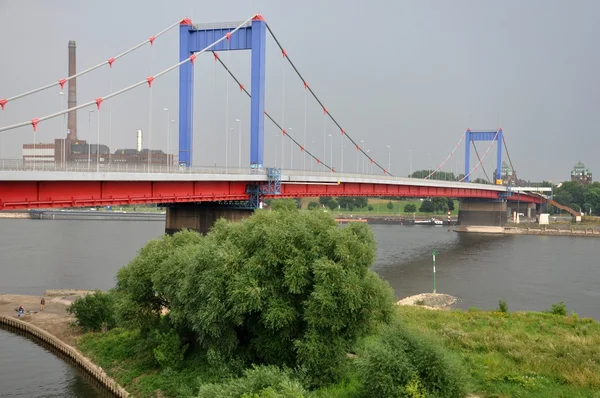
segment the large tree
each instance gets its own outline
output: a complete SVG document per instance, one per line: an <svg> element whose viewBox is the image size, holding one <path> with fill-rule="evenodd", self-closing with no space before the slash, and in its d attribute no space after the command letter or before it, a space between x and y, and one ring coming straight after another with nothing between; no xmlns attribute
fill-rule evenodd
<svg viewBox="0 0 600 398"><path fill-rule="evenodd" d="M354 342L382 321L389 321L393 312L393 295L388 285L369 269L375 258L375 240L368 226L359 222L340 229L331 216L322 212L300 212L293 206L281 206L277 211L258 211L246 220L236 223L218 221L211 232L204 237L188 232L183 232L151 242L132 263L120 271L118 277L118 291L125 298L128 314L137 318L135 325L153 325L165 311L174 327L183 335L194 334L198 349L211 350L225 356L235 356L250 362L283 365L304 368L310 379L316 383L335 380Z"/></svg>

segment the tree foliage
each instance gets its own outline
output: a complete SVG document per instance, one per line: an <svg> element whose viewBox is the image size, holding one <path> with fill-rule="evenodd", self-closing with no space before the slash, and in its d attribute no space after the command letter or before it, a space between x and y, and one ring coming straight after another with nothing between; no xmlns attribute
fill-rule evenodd
<svg viewBox="0 0 600 398"><path fill-rule="evenodd" d="M409 203L404 206L404 212L407 213L414 213L418 210L417 209L416 205L412 203Z"/></svg>
<svg viewBox="0 0 600 398"><path fill-rule="evenodd" d="M105 328L109 329L114 327L116 323L115 316L115 298L113 294L103 292L98 290L93 293L80 297L74 301L72 305L67 308L67 312L75 315L77 324L85 331L99 331Z"/></svg>
<svg viewBox="0 0 600 398"><path fill-rule="evenodd" d="M422 202L420 207L419 210L421 212L427 213L431 213L435 211L435 207L432 201L428 199Z"/></svg>
<svg viewBox="0 0 600 398"><path fill-rule="evenodd" d="M368 343L356 358L358 371L362 382L362 397L439 397L458 398L464 396L465 374L459 360L448 352L440 343L426 336L413 332L398 324L394 324L384 330L378 338Z"/></svg>
<svg viewBox="0 0 600 398"><path fill-rule="evenodd" d="M307 208L310 210L318 209L320 206L321 205L317 202L312 201L308 203Z"/></svg>
<svg viewBox="0 0 600 398"><path fill-rule="evenodd" d="M123 320L130 316L128 325L136 327L158 324L163 310L167 312L169 321L182 337L193 334L197 347L216 352L225 357L238 357L254 363L263 363L304 369L313 383L327 382L336 379L346 359L346 354L357 338L369 332L378 323L388 321L393 311L393 295L388 285L369 269L375 257L375 241L368 226L357 223L340 229L331 216L322 212L300 212L289 206L283 206L276 211L260 211L237 224L219 220L205 237L185 231L150 242L130 264L119 271L117 289L124 299L120 306Z"/></svg>

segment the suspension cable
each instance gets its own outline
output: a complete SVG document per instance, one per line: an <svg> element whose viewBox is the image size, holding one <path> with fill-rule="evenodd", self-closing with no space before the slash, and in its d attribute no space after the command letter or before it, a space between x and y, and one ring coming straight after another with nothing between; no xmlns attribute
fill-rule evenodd
<svg viewBox="0 0 600 398"><path fill-rule="evenodd" d="M197 56L209 50L224 40L226 40L226 36L223 36L201 50L191 55L187 58L167 68L153 76L151 76L141 81L114 92L104 97L100 97L95 100L84 103L72 108L46 115L42 117L33 119L29 121L21 122L0 128L0 132L10 130L29 125L33 126L34 131L39 123L62 115L68 113L94 105L97 105L103 101L115 97L131 90L145 84L151 85L153 81L171 71L188 62L192 62L193 63ZM229 34L233 34L251 21L254 16L252 16L232 30Z"/></svg>
<svg viewBox="0 0 600 398"><path fill-rule="evenodd" d="M113 63L118 59L134 51L148 43L152 45L155 39L159 37L178 25L180 25L183 20L181 19L161 31L155 35L150 37L144 41L119 54L114 57L109 58L109 59L87 69L68 77L23 93L1 100L0 103L3 109L7 103L36 93L47 89L59 84L62 88L66 82L91 72L105 65L108 65L112 68Z"/></svg>
<svg viewBox="0 0 600 398"><path fill-rule="evenodd" d="M506 142L504 135L503 136L503 142L505 150L506 151L510 166L516 179L516 170L515 170L511 159L510 154L507 147ZM515 182L516 184L516 181Z"/></svg>
<svg viewBox="0 0 600 398"><path fill-rule="evenodd" d="M476 146L474 141L471 141L472 145L475 150L476 155L479 161L479 163L482 163L482 160L479 155L478 150ZM489 183L490 182L491 184L491 181L487 173L483 164L482 165L482 169Z"/></svg>
<svg viewBox="0 0 600 398"><path fill-rule="evenodd" d="M467 178L475 171L485 158L494 144L494 142L497 138L499 131L497 131L494 137L491 141L490 144L484 154L484 155L471 171L468 171L470 172L458 181L460 182L464 181Z"/></svg>
<svg viewBox="0 0 600 398"><path fill-rule="evenodd" d="M324 105L322 101L318 98L312 89L287 54L279 41L270 27L268 23L266 23L266 27L272 37L278 46L284 54L285 57L292 67L298 76L302 81L306 89L308 89L313 97L318 103L322 108L325 114L329 116L329 117L339 129L341 133L347 137L354 145L358 151L362 152L365 157L366 157L374 164L386 174L390 176L394 176L390 172L369 156L357 143L350 135L348 135L335 118L331 114Z"/></svg>
<svg viewBox="0 0 600 398"><path fill-rule="evenodd" d="M292 142L304 152L316 161L316 162L332 172L335 172L335 170L309 151L303 146L288 132L265 110L264 113L271 122L281 131L283 135L288 137ZM251 99L251 94L221 59L217 52L213 51L215 55L215 59L223 66L228 73L238 85L241 91L242 91ZM282 165L283 167L283 160Z"/></svg>
<svg viewBox="0 0 600 398"><path fill-rule="evenodd" d="M443 160L441 164L437 166L435 170L434 170L423 179L428 179L443 167L446 162L453 156L455 152L459 147L461 143L464 139L466 136L466 132L470 130L465 130L465 131L458 142L457 143L454 148L448 156Z"/></svg>

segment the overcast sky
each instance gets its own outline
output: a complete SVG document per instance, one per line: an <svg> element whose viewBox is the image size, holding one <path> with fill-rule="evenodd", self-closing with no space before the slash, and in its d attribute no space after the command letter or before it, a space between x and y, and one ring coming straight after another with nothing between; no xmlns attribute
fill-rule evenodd
<svg viewBox="0 0 600 398"><path fill-rule="evenodd" d="M407 175L412 164L412 170L434 167L454 148L465 129L503 129L515 168L522 179L565 180L576 161L583 161L591 170L600 173L599 103L600 65L598 49L600 2L593 0L425 1L282 0L176 1L79 1L75 0L35 1L0 0L0 98L6 98L67 76L67 41L77 41L78 71L124 51L187 15L198 23L243 21L256 11L262 13L303 74L330 111L356 140L364 140L363 147L387 167L390 144L392 174ZM228 88L224 72L208 54L200 57L195 68L194 140L194 164L224 164L226 131L231 127L230 164L238 165L238 127L234 119L242 120L242 164L248 164L249 101L230 80ZM142 129L152 148L167 150L167 107L171 110L173 146L178 127L178 74L176 70L153 84L151 138L149 134L149 90L144 86L113 100L111 113L106 102L101 109L100 128L101 142L114 148L135 147L135 130ZM125 87L178 62L178 29L173 29L155 42L117 61L112 71L105 67L78 80L78 99L80 103L108 94L111 79L113 89ZM286 64L270 38L267 49L267 91L265 107L303 142L304 136L304 90L301 82ZM10 104L2 114L3 125L38 117L66 107L57 87ZM307 146L323 157L323 113L312 99L307 100ZM6 158L20 158L22 144L34 140L31 127L2 133L2 155ZM325 158L340 170L342 153L340 132L327 121ZM265 120L265 164L281 163L281 139L272 125ZM221 55L245 84L250 87L250 54L246 51ZM97 112L79 111L79 138L96 141ZM40 124L36 142L50 142L61 134L61 118ZM464 167L464 144L444 169L461 172ZM347 145L344 151L344 171L356 171L356 151ZM300 150L293 149L292 160L294 168L303 167ZM495 147L483 161L489 172L495 162ZM290 150L287 140L284 147L285 166L289 168ZM489 145L480 141L477 148L482 155ZM109 135L109 116L112 116L112 131Z"/></svg>

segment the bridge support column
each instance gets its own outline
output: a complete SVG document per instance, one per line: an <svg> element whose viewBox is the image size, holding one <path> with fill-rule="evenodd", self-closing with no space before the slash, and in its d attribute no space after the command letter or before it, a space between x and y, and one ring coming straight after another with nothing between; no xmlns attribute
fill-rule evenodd
<svg viewBox="0 0 600 398"><path fill-rule="evenodd" d="M535 219L537 215L537 205L534 203L510 202L509 201L508 205L507 213L510 220L512 221L512 219L514 212L519 213L524 215L520 217L521 220L526 219Z"/></svg>
<svg viewBox="0 0 600 398"><path fill-rule="evenodd" d="M202 203L191 203L189 204L171 204L167 205L166 218L165 233L169 234L173 234L183 229L187 229L196 231L204 235L208 233L218 219L223 218L229 221L239 221L249 216L253 213L252 209L241 208L228 205L222 205L211 203L204 204Z"/></svg>
<svg viewBox="0 0 600 398"><path fill-rule="evenodd" d="M459 225L468 226L504 226L507 222L507 202L498 202L470 199L461 199L459 204L458 223Z"/></svg>

